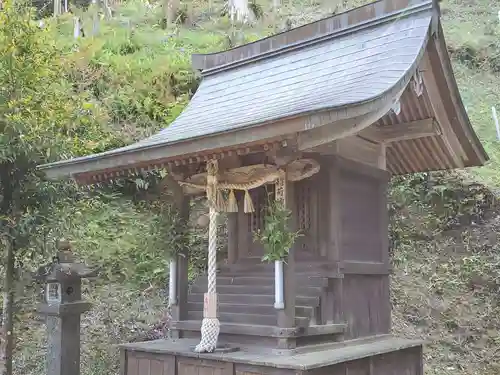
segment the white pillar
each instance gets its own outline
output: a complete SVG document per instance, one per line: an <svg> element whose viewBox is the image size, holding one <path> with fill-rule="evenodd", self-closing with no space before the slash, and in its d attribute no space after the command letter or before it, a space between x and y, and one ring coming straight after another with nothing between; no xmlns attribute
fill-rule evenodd
<svg viewBox="0 0 500 375"><path fill-rule="evenodd" d="M177 304L177 257L175 256L170 259L169 270L169 306L173 306Z"/></svg>
<svg viewBox="0 0 500 375"><path fill-rule="evenodd" d="M275 263L275 299L274 308L280 310L284 309L285 304L284 297L284 277L283 260L276 260ZM275 200L279 202L285 206L286 202L286 173L282 173L284 174L276 181L275 188Z"/></svg>
<svg viewBox="0 0 500 375"><path fill-rule="evenodd" d="M281 260L275 260L275 298L274 309L284 309L284 288L283 261Z"/></svg>

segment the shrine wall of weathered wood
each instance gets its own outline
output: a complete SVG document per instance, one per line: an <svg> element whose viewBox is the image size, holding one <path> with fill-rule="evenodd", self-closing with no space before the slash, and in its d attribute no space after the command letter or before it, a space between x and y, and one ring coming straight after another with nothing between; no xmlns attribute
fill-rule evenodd
<svg viewBox="0 0 500 375"><path fill-rule="evenodd" d="M353 267L371 267L381 266L386 260L384 253L387 220L381 217L386 211L386 200L385 196L388 173L377 169L336 156L328 156L314 155L313 157L321 162L321 171L310 178L295 183L295 204L296 210L292 213L301 233L297 241L296 254L297 259L308 259L312 257L343 261L347 272ZM232 262L251 256L263 256L263 247L254 241L253 234L258 230L263 228L267 199L273 199L274 185L268 185L251 191L250 193L256 209L253 214L245 214L242 209L237 213L228 217L230 229L240 232L235 236L231 233L228 248ZM334 238L327 238L333 234L330 229L337 225L341 226L336 231L341 239L339 250ZM332 214L342 214L338 225L333 220ZM243 193L237 197L242 206ZM337 256L336 251L340 251ZM339 197L335 198L336 193Z"/></svg>
<svg viewBox="0 0 500 375"><path fill-rule="evenodd" d="M122 375L190 375L194 374L203 375L314 375L385 375L394 374L423 375L421 358L423 349L419 346L402 349L391 352L353 359L323 367L310 369L279 368L272 366L257 365L241 362L232 362L226 355L223 361L214 359L196 358L166 354L127 350L122 352ZM356 349L353 348L351 357L356 357Z"/></svg>
<svg viewBox="0 0 500 375"><path fill-rule="evenodd" d="M334 340L339 341L390 333L391 317L389 293L388 220L386 191L390 173L382 169L335 155L306 154L308 158L315 158L321 165L320 172L308 179L291 184L293 200L293 221L303 235L297 242L291 252L295 261L294 270L285 280L285 290L293 290L299 301L297 305L304 304L300 290L303 285L292 285L301 276L294 277L294 272L322 278L325 282L318 297L319 302L309 320L307 325L345 325L345 329L334 333L310 328L288 339L292 348ZM270 185L250 191L256 211L251 214L243 213L243 194L237 195L240 211L228 214L228 259L220 265L220 277L234 277L230 283L243 294L224 295L226 288L224 283L219 289L223 304L249 305L243 312L232 307L221 315L222 323L229 312L248 313L248 331L227 326L223 330L220 341L251 344L257 342L262 346L276 347L276 338L269 331L263 332L251 328L251 324L263 324L259 316L252 318L251 314L261 313L263 307L262 284L254 285L244 279L255 277L255 272L266 277L273 275L272 265L261 261L264 251L262 246L253 239L255 230L263 228L266 202L274 197L274 186ZM192 338L199 336L198 325L177 323L179 337ZM201 317L201 303L188 303L186 320L196 320ZM194 283L192 290L197 294L205 289L203 276ZM250 159L240 161L240 166L263 159L263 155L254 154ZM279 327L279 310L275 310L275 327ZM236 323L237 314L227 317Z"/></svg>

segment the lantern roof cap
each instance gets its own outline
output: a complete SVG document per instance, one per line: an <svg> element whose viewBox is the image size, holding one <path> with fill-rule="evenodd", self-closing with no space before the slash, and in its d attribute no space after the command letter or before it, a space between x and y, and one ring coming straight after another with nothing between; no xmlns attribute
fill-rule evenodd
<svg viewBox="0 0 500 375"><path fill-rule="evenodd" d="M71 243L66 240L60 240L58 244L58 252L53 258L52 262L40 267L33 277L37 280L48 282L60 282L86 278L91 278L97 276L98 270L89 267L83 263L76 261L73 253L71 250Z"/></svg>

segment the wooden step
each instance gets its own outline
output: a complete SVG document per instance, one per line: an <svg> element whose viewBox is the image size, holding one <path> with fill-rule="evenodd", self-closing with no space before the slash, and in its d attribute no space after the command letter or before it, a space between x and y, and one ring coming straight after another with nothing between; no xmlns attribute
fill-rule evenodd
<svg viewBox="0 0 500 375"><path fill-rule="evenodd" d="M221 303L235 304L262 305L274 305L274 295L252 295L230 294L218 294L218 302ZM308 295L310 296L296 296L296 304L300 306L318 306L320 300L318 296ZM188 295L188 302L203 303L204 297L204 293L193 293L193 292Z"/></svg>
<svg viewBox="0 0 500 375"><path fill-rule="evenodd" d="M217 274L217 278L222 277L234 277L232 278L241 277L274 277L274 273L263 272L259 271L253 271L250 270L246 271L227 271L221 272ZM295 271L296 277L300 277L305 278L311 277L326 278L324 279L332 278L339 279L344 277L343 274L319 272L310 273L312 272L307 272Z"/></svg>
<svg viewBox="0 0 500 375"><path fill-rule="evenodd" d="M267 276L274 277L274 270L268 269L269 270L256 268L257 269L252 268L234 269L225 268L218 271L217 276L240 277L244 276L253 277ZM317 270L313 271L309 270L301 270L299 269L295 271L296 276L307 277L314 276L318 277L333 278L343 278L343 274L335 271L329 270Z"/></svg>
<svg viewBox="0 0 500 375"><path fill-rule="evenodd" d="M331 334L344 332L347 326L346 324L331 324L323 326L312 326L301 329L291 328L283 328L259 324L237 323L232 323L221 321L220 324L220 334L234 334L258 336L269 337L299 337L303 336ZM200 332L201 328L202 320L172 321L172 329L178 329L196 332Z"/></svg>
<svg viewBox="0 0 500 375"><path fill-rule="evenodd" d="M219 265L218 268L220 273L231 272L239 272L270 273L274 273L274 263L256 263L236 262L238 263L223 265ZM312 274L315 274L324 270L333 270L337 266L333 265L325 264L321 262L296 262L295 267L296 272L308 272Z"/></svg>
<svg viewBox="0 0 500 375"><path fill-rule="evenodd" d="M219 313L219 319L221 323L224 322L230 323L259 325L276 326L277 322L277 315L267 315L239 313ZM203 311L190 311L188 314L188 320L202 320L203 316ZM308 325L309 318L304 317L296 317L296 325L300 327L304 327Z"/></svg>
<svg viewBox="0 0 500 375"><path fill-rule="evenodd" d="M241 276L227 276L223 274L217 276L217 285L237 285L274 286L274 274L267 275L249 276L245 275ZM305 285L319 287L326 287L328 282L327 278L319 276L299 275L295 277L297 285ZM199 276L194 284L207 286L208 280L207 276Z"/></svg>
<svg viewBox="0 0 500 375"><path fill-rule="evenodd" d="M278 331L277 332L277 327L270 327L266 325L256 324L240 324L236 323L220 322L220 334L232 334L260 336L262 337L275 335ZM185 320L183 321L173 321L171 325L171 329L177 329L196 332L200 332L201 328L202 320Z"/></svg>
<svg viewBox="0 0 500 375"><path fill-rule="evenodd" d="M242 264L246 264L250 265L261 264L263 263L268 264L267 262L263 262L262 259L262 257L256 256L253 257L251 256L249 257L247 257L238 259L237 263Z"/></svg>
<svg viewBox="0 0 500 375"><path fill-rule="evenodd" d="M258 256L249 256L251 257L239 258L235 264L253 265L260 264L264 264L274 266L274 262L268 263L270 262L264 261L263 262L262 257ZM300 259L296 258L295 261L296 265L301 265L305 264L306 265L311 264L315 265L320 264L324 264L326 260L321 260L317 258L313 258L307 257L306 258L302 258Z"/></svg>
<svg viewBox="0 0 500 375"><path fill-rule="evenodd" d="M269 295L274 296L274 286L252 285L217 285L217 293L220 295L228 294L249 295ZM310 286L306 285L302 286L298 285L296 289L297 291L297 295L303 295L307 296L312 295L312 296L321 294L322 288L320 287ZM207 289L205 285L198 285L196 282L191 288L191 293L205 293Z"/></svg>
<svg viewBox="0 0 500 375"><path fill-rule="evenodd" d="M219 303L218 307L220 313L234 313L238 314L245 313L252 314L271 315L276 316L276 310L272 304L264 305L238 304L226 303ZM314 308L309 306L296 306L295 311L296 317L311 317ZM203 311L203 302L189 302L188 305L188 311Z"/></svg>

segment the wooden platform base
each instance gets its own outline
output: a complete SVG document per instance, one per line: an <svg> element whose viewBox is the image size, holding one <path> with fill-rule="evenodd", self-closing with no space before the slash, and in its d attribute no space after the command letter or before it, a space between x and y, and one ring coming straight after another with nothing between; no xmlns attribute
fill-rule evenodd
<svg viewBox="0 0 500 375"><path fill-rule="evenodd" d="M232 352L218 352L210 354L196 354L192 349L199 340L186 339L172 340L160 340L148 342L125 344L121 346L121 375L268 375L293 375L306 373L312 375L423 375L422 356L422 342L385 335L368 339L348 341L331 347L311 347L310 351L287 356L262 351L257 347L239 347L240 350Z"/></svg>

